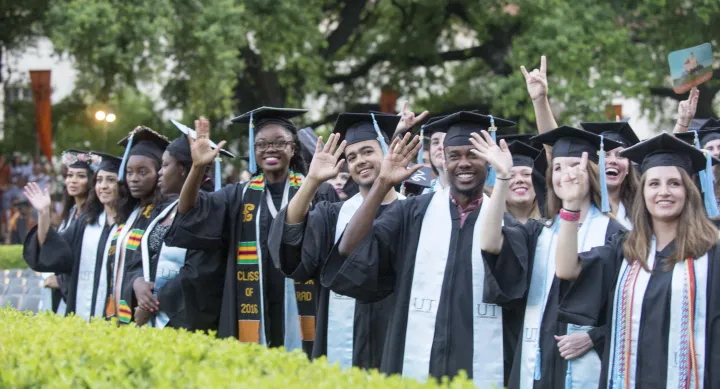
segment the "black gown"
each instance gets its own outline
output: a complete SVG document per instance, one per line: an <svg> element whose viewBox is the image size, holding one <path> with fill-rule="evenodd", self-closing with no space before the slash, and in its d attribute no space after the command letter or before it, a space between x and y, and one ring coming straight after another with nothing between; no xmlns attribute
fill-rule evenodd
<svg viewBox="0 0 720 389"><path fill-rule="evenodd" d="M243 190L251 181L241 184L228 185L219 191L210 193L200 192L194 207L186 214L177 214L165 240L166 245L202 251L217 250L221 252L226 267L218 328L218 337L238 337L236 242L241 241L243 211ZM260 235L258 240L261 244L263 280L265 287L264 321L268 347L279 347L284 345L284 275L272 265L267 247L267 238L272 218L269 212L262 212L260 219ZM316 195L314 202L326 200L337 200L337 194L331 185L323 185ZM279 209L278 197L282 201L282 187L278 190L272 183L266 186L273 196L273 200ZM305 351L309 354L313 345L304 345Z"/></svg>
<svg viewBox="0 0 720 389"><path fill-rule="evenodd" d="M627 235L622 232L615 235L606 245L578 255L582 268L580 276L572 284L560 304L559 319L585 325L613 324L614 302L617 281L624 258L622 246ZM656 254L655 267L650 278L642 303L639 338L637 348L636 389L666 388L668 350L668 337L670 325L670 309L673 269L666 270L662 260L670 255L675 246L672 242L664 249ZM705 351L704 388L720 388L720 295L720 251L715 244L708 253L708 268L706 296ZM604 354L600 388L607 387L610 347L606 347ZM609 340L613 339L613 325L609 325Z"/></svg>
<svg viewBox="0 0 720 389"><path fill-rule="evenodd" d="M76 308L77 290L80 274L80 263L84 232L87 225L86 214L82 216L60 233L51 227L48 231L45 242L42 247L38 244L37 235L37 227L33 228L26 237L23 250L23 256L29 267L37 272L52 272L69 274L66 283L66 301L67 307L66 314L74 313ZM106 223L102 230L101 237L97 245L96 265L94 275L91 313L95 311L95 307L100 279L104 252L108 237L114 228Z"/></svg>
<svg viewBox="0 0 720 389"><path fill-rule="evenodd" d="M314 281L319 288L317 307L315 340L311 357L317 358L327 354L327 340L330 290L320 285L320 274L326 259L335 244L335 237L338 215L344 202L331 203L321 202L315 206L306 218L303 242L296 247L283 243L283 233L287 208L281 210L271 227L268 244L274 265L287 276L298 282ZM356 302L355 309L353 336L353 351L352 362L353 366L364 368L379 368L385 340L387 327L394 305L394 299L391 295L375 303ZM389 205L382 205L378 212L379 216Z"/></svg>
<svg viewBox="0 0 720 389"><path fill-rule="evenodd" d="M168 280L157 292L157 298L160 304L160 308L169 318L168 327L177 328L183 328L191 331L200 330L217 330L222 296L222 281L225 275L225 267L222 261L224 254L220 249L196 250L189 249L185 254L184 264L175 278ZM128 301L133 311L138 304L132 288L134 279L143 277L142 252L143 248L141 244L126 264L123 290L125 294L124 299ZM150 253L155 260L150 259L151 281L155 281L157 266L157 253ZM152 220L156 218L169 203L153 212ZM158 222L154 228L160 230ZM152 234L154 229L144 233Z"/></svg>
<svg viewBox="0 0 720 389"><path fill-rule="evenodd" d="M505 223L502 229L504 237L503 244L500 254L494 254L483 251L483 257L486 263L487 274L490 279L485 290L484 302L497 304L510 311L519 323L518 333L522 335L526 304L533 270L534 256L539 237L543 229L543 222L532 219L523 224L513 219L509 220L506 213ZM567 335L567 323L559 322L557 315L561 297L570 283L554 277L548 295L541 322L540 344L543 351L541 356L542 380L534 382L534 389L542 388L547 389L564 388L568 362L561 356L554 336ZM520 388L520 378L522 350L522 341L517 341L508 388ZM607 333L607 326L600 326L587 332L594 344L594 351L601 357L605 346L604 340ZM606 242L613 234L624 229L618 222L611 218L606 229L605 238Z"/></svg>
<svg viewBox="0 0 720 389"><path fill-rule="evenodd" d="M394 292L396 302L388 325L380 371L389 374L402 374L410 300L416 255L424 216L432 199L437 192L393 202L374 223L372 233L367 236L348 257L340 255L335 245L320 276L322 285L338 293L366 302L377 302ZM462 370L466 371L469 377L473 377L473 338L482 334L473 334L472 263L472 247L474 228L480 212L480 207L469 214L462 229L460 225L460 215L455 205L448 200L452 222L452 229L446 266L436 318L434 338L417 340L432 343L429 366L429 373L431 377L455 376ZM503 310L503 338L518 334L517 323L507 318ZM504 356L512 355L513 349L504 347Z"/></svg>

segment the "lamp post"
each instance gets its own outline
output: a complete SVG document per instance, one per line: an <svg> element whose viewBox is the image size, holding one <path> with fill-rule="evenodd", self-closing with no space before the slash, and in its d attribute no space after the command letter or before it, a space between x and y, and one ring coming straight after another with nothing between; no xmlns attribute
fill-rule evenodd
<svg viewBox="0 0 720 389"><path fill-rule="evenodd" d="M104 111L100 110L95 113L95 120L103 122L104 138L104 151L107 151L107 144L108 132L107 127L108 123L113 123L116 119L116 115L113 113L107 113Z"/></svg>

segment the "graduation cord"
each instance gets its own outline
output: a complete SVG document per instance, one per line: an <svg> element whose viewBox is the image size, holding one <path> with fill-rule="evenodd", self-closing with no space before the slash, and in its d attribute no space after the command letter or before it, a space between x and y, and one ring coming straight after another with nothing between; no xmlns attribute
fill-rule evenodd
<svg viewBox="0 0 720 389"><path fill-rule="evenodd" d="M628 388L630 383L630 372L632 319L635 287L641 267L640 262L636 259L631 266L626 266L622 275L620 283L621 287L621 293L617 294L615 304L616 309L614 315L620 319L615 321L614 332L618 336L614 336L613 342L616 343L619 336L620 344L614 348L613 362L611 363L610 382L609 387L614 387L613 382L615 378L616 367L616 363L619 364L618 380L622 380L624 388Z"/></svg>
<svg viewBox="0 0 720 389"><path fill-rule="evenodd" d="M549 294L547 284L547 272L549 265L550 257L555 258L552 252L553 244L559 231L559 225L560 221L559 216L556 216L555 222L553 224L553 230L551 240L548 247L548 251L545 257L546 262L545 267L545 275L543 276L542 301L541 300L542 308L539 316L538 331L538 335L536 351L534 377L532 378L536 381L538 381L542 378L541 351L541 334L542 322L547 302L547 295ZM588 226L584 234L580 246L584 245L584 243L590 230L590 224L593 218L595 217L597 210L595 206L591 204L590 211L586 217L585 222ZM566 373L566 384L571 377L571 361L568 361L568 367ZM570 387L566 386L566 389Z"/></svg>
<svg viewBox="0 0 720 389"><path fill-rule="evenodd" d="M681 342L678 359L679 361L679 377L678 388L689 389L699 387L699 377L694 336L696 295L696 284L694 259L689 257L686 261L686 268L683 291L680 340Z"/></svg>

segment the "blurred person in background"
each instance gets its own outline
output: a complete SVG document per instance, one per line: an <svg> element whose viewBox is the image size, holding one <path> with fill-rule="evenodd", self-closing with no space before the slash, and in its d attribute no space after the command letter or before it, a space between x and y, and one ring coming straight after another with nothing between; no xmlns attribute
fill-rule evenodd
<svg viewBox="0 0 720 389"><path fill-rule="evenodd" d="M350 173L347 170L347 165L344 165L342 170L336 177L332 178L327 181L330 185L332 185L340 199L340 200L344 201L348 199L347 194L343 190L346 183L350 177Z"/></svg>
<svg viewBox="0 0 720 389"><path fill-rule="evenodd" d="M6 236L6 244L13 245L22 244L29 230L37 224L31 208L26 200L18 199L14 199L12 207L9 222L8 232Z"/></svg>

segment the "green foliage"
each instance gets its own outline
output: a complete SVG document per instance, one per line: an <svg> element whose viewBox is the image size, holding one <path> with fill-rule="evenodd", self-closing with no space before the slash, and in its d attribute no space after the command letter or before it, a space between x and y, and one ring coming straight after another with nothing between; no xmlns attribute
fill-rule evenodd
<svg viewBox="0 0 720 389"><path fill-rule="evenodd" d="M0 387L26 388L35 387L62 388L90 387L95 388L269 388L285 389L290 388L437 388L470 389L475 387L468 379L460 378L437 385L433 382L422 384L395 376L389 378L375 371L368 372L355 369L343 372L338 366L329 366L325 359L310 362L300 351L288 353L278 349L269 350L257 345L243 344L231 339L220 340L204 334L169 329L161 330L128 326L117 327L116 322L98 321L88 324L78 317L63 318L56 315L45 313L35 316L10 309L0 309L0 352L4 356L0 361Z"/></svg>
<svg viewBox="0 0 720 389"><path fill-rule="evenodd" d="M16 269L27 268L27 265L22 256L23 245L0 245L0 270L11 269Z"/></svg>
<svg viewBox="0 0 720 389"><path fill-rule="evenodd" d="M0 145L0 153L5 154L15 153L28 154L32 154L36 152L37 146L37 134L35 124L35 118L34 103L30 101L17 100L6 105L5 110L5 117L2 125L4 137Z"/></svg>
<svg viewBox="0 0 720 389"><path fill-rule="evenodd" d="M7 50L13 50L21 48L29 43L32 37L38 34L38 24L43 21L44 14L48 6L49 0L24 0L22 1L4 1L0 2L0 38L0 52Z"/></svg>

